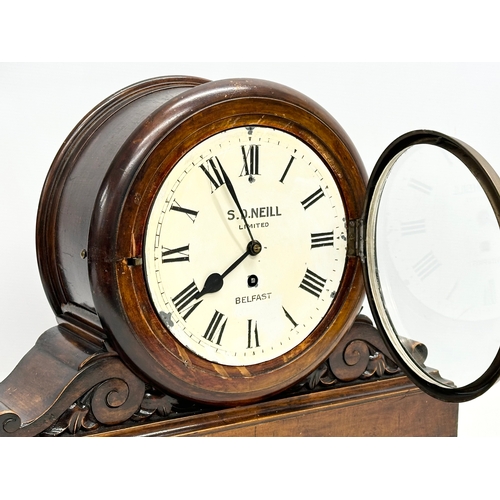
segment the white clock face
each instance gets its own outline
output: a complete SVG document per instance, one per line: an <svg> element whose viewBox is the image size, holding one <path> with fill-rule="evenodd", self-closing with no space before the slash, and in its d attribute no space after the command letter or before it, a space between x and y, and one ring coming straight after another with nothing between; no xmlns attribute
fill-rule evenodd
<svg viewBox="0 0 500 500"><path fill-rule="evenodd" d="M236 128L216 134L197 145L174 166L158 192L149 215L143 252L146 279L151 299L160 319L179 342L204 359L224 365L242 366L265 362L286 353L303 341L317 326L330 308L342 278L346 261L345 211L339 189L329 169L315 151L296 137L276 129L256 126ZM248 252L251 240L261 243Z"/></svg>

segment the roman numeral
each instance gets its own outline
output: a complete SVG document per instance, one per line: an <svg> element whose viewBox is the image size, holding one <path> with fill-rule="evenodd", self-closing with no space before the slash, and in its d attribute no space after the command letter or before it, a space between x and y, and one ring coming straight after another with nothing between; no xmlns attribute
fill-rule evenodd
<svg viewBox="0 0 500 500"><path fill-rule="evenodd" d="M418 220L406 222L401 222L401 236L409 236L417 234L426 232L426 223L425 219L421 219L423 220Z"/></svg>
<svg viewBox="0 0 500 500"><path fill-rule="evenodd" d="M199 292L194 281L184 289L176 296L172 300L173 304L180 313L185 312L182 319L186 320L193 311L201 304L202 300L193 304L192 303L197 297Z"/></svg>
<svg viewBox="0 0 500 500"><path fill-rule="evenodd" d="M304 277L299 287L303 289L309 293L319 298L320 295L325 285L327 280L321 277L315 273L307 269Z"/></svg>
<svg viewBox="0 0 500 500"><path fill-rule="evenodd" d="M292 324L294 328L298 325L292 317L284 307L282 307L286 317Z"/></svg>
<svg viewBox="0 0 500 500"><path fill-rule="evenodd" d="M162 263L189 261L189 254L188 256L189 249L189 245L181 247L174 249L169 249L163 246L162 249L162 258L161 256Z"/></svg>
<svg viewBox="0 0 500 500"><path fill-rule="evenodd" d="M280 180L281 183L284 183L284 180L287 175L292 164L295 159L294 155L293 157L292 155L287 166Z"/></svg>
<svg viewBox="0 0 500 500"><path fill-rule="evenodd" d="M250 176L259 175L259 145L250 145L246 151L245 146L241 146L241 148L243 159L243 168L241 172L240 176Z"/></svg>
<svg viewBox="0 0 500 500"><path fill-rule="evenodd" d="M181 207L174 199L173 204L170 208L170 210L176 211L178 212L185 213L189 218L192 222L194 222L198 213L198 211L196 211L182 207Z"/></svg>
<svg viewBox="0 0 500 500"><path fill-rule="evenodd" d="M318 248L328 246L334 246L334 240L333 231L328 232L320 233L311 233L311 248Z"/></svg>
<svg viewBox="0 0 500 500"><path fill-rule="evenodd" d="M207 161L205 165L200 163L200 167L207 176L210 181L211 185L212 193L224 184L224 180L220 170L222 168L219 159L215 156Z"/></svg>
<svg viewBox="0 0 500 500"><path fill-rule="evenodd" d="M260 347L259 340L257 325L257 321L254 321L249 319L248 322L248 343L247 348L253 348Z"/></svg>
<svg viewBox="0 0 500 500"><path fill-rule="evenodd" d="M413 268L417 276L422 280L423 280L433 273L435 270L441 266L441 264L431 251L429 252L413 266Z"/></svg>
<svg viewBox="0 0 500 500"><path fill-rule="evenodd" d="M325 196L325 195L321 188L318 189L318 190L301 202L305 210L307 209L315 203L320 199Z"/></svg>
<svg viewBox="0 0 500 500"><path fill-rule="evenodd" d="M216 310L213 316L203 337L210 342L214 342L214 338L216 338L215 343L220 346L221 339L227 322L227 317L217 311Z"/></svg>

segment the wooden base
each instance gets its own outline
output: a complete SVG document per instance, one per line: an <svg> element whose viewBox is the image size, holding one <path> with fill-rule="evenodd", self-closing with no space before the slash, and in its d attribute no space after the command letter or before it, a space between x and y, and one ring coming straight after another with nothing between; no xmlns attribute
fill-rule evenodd
<svg viewBox="0 0 500 500"><path fill-rule="evenodd" d="M222 410L164 421L96 433L95 436L285 436L335 436L339 437L358 436L457 436L458 404L440 402L417 389L405 376L397 377L338 388L241 407Z"/></svg>
<svg viewBox="0 0 500 500"><path fill-rule="evenodd" d="M379 333L366 318L360 316L328 359L303 381L281 394L262 402L229 408L211 408L158 391L135 375L109 346L91 332L65 322L44 333L15 369L0 385L0 436L211 436L457 436L458 404L441 402L421 392L388 357Z"/></svg>

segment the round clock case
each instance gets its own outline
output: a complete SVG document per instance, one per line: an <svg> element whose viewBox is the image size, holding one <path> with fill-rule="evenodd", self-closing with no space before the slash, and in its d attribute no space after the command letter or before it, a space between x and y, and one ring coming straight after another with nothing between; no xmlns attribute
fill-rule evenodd
<svg viewBox="0 0 500 500"><path fill-rule="evenodd" d="M37 252L44 289L59 320L92 329L107 340L131 369L154 386L204 403L224 405L255 401L283 390L308 375L331 353L358 313L364 296L361 261L348 249L349 223L362 217L367 178L361 160L346 133L328 113L312 100L285 86L258 80L225 80L212 82L190 77L163 77L141 82L116 93L92 110L70 134L53 162L42 193L37 226Z"/></svg>

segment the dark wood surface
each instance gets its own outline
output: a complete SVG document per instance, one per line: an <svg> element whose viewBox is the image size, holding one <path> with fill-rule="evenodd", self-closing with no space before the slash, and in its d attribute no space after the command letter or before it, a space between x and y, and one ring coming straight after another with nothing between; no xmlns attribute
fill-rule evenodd
<svg viewBox="0 0 500 500"><path fill-rule="evenodd" d="M334 437L364 437L457 436L458 404L441 402L423 393L404 376L301 396L286 398L276 401L223 410L179 419L102 432L97 436L204 436L227 437L311 437L323 436Z"/></svg>
<svg viewBox="0 0 500 500"><path fill-rule="evenodd" d="M458 404L440 402L423 393L408 380L390 358L378 332L367 318L359 317L327 360L302 381L287 392L257 403L226 408L204 406L155 389L135 375L98 335L90 330L64 323L45 332L12 373L0 385L0 436L129 436L150 435L173 436L196 435L254 436L451 436L457 433Z"/></svg>

